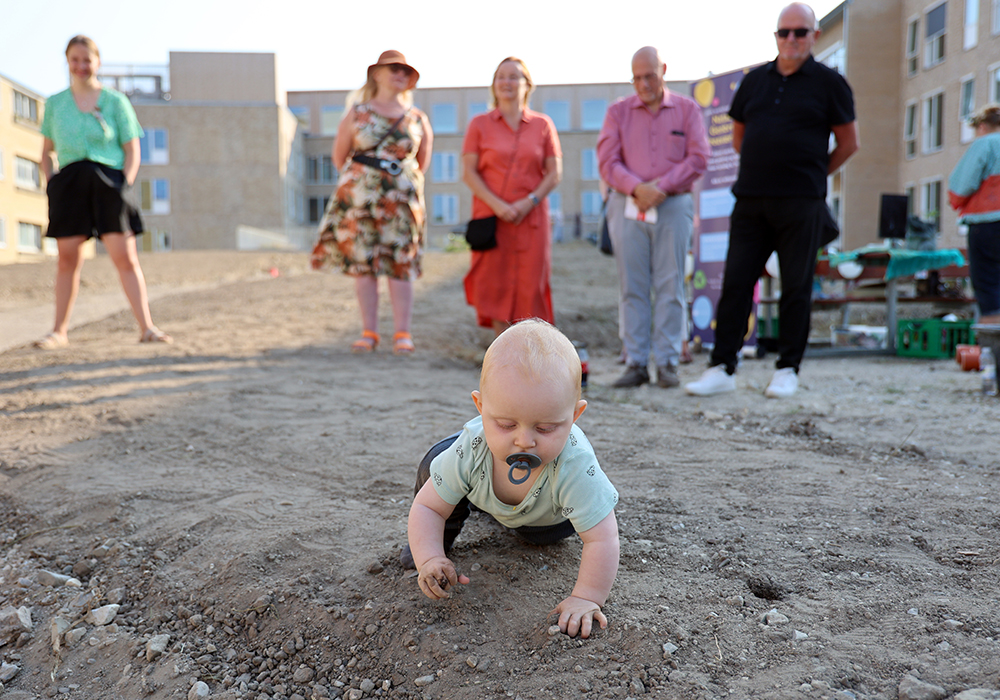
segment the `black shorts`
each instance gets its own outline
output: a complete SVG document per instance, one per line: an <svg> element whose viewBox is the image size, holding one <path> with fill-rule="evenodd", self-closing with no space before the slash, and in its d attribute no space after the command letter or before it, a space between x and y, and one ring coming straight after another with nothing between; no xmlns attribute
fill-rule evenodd
<svg viewBox="0 0 1000 700"><path fill-rule="evenodd" d="M127 187L123 172L102 164L86 160L72 163L63 168L50 179L46 187L48 201L49 223L46 236L53 238L80 236L87 238L99 237L107 233L143 233L143 223L137 209L125 197Z"/></svg>

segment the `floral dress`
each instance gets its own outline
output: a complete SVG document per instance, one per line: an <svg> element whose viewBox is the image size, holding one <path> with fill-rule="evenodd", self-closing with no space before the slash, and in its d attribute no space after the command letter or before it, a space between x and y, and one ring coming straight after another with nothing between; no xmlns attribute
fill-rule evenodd
<svg viewBox="0 0 1000 700"><path fill-rule="evenodd" d="M352 155L357 154L398 161L402 172L394 175L375 167L350 160L346 163L319 227L319 242L312 253L313 268L335 267L352 276L383 275L396 279L411 280L420 275L421 246L425 235L426 219L423 191L423 174L416 161L416 154L424 136L422 113L411 107L399 123L378 114L365 103L353 108L347 118L355 119L356 131ZM393 132L378 143L391 127Z"/></svg>

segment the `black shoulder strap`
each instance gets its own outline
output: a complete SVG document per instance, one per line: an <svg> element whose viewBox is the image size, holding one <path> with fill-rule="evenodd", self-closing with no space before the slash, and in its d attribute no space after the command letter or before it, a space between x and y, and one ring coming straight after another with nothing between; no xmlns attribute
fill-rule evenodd
<svg viewBox="0 0 1000 700"><path fill-rule="evenodd" d="M411 109L407 109L389 128L385 134L371 147L370 151L374 153L381 144L390 136L409 113Z"/></svg>

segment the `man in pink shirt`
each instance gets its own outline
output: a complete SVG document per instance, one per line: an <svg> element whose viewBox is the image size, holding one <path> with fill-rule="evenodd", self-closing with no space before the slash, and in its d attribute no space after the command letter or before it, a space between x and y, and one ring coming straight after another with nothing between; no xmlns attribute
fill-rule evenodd
<svg viewBox="0 0 1000 700"><path fill-rule="evenodd" d="M690 98L672 93L664 85L665 64L654 47L643 47L632 57L634 95L617 101L609 107L598 140L597 151L602 179L610 185L606 214L619 274L621 326L628 364L623 375L612 384L616 387L635 387L650 381L648 366L651 351L657 368L657 384L664 388L679 386L676 370L686 329L684 264L691 239L693 220L692 184L706 171L709 146L700 107Z"/></svg>

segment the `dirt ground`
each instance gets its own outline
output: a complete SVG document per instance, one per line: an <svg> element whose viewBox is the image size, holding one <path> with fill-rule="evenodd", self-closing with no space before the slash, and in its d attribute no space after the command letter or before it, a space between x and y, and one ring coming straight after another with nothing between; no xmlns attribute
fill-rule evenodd
<svg viewBox="0 0 1000 700"><path fill-rule="evenodd" d="M773 358L743 361L736 394L700 400L650 385L628 391L609 388L619 372L614 263L583 243L556 246L553 284L558 326L591 347L589 407L580 422L620 495L621 568L605 610L610 626L587 641L550 633L548 611L572 589L580 556L580 541L528 549L483 515L471 518L452 555L472 581L444 602L429 601L398 563L417 461L431 444L473 417L478 358L488 342L461 293L466 254L431 253L416 289L414 357L395 357L384 346L371 356L350 355L348 346L361 330L349 279L307 271L305 255L219 252L146 254L141 261L152 288L177 290L153 303L155 321L177 339L173 346L142 346L127 311L72 330L70 347L48 353L18 346L0 357L0 699L211 698L292 700L331 698L837 698L989 698L1000 686L1000 500L1000 401L978 395L978 379L951 361L887 357L805 358L800 392L791 400L764 400ZM50 298L52 263L0 268L0 307L34 309ZM82 295L114 291L118 284L106 259L86 265ZM687 381L704 369L704 355L679 370ZM391 329L388 304L383 305L383 330Z"/></svg>

